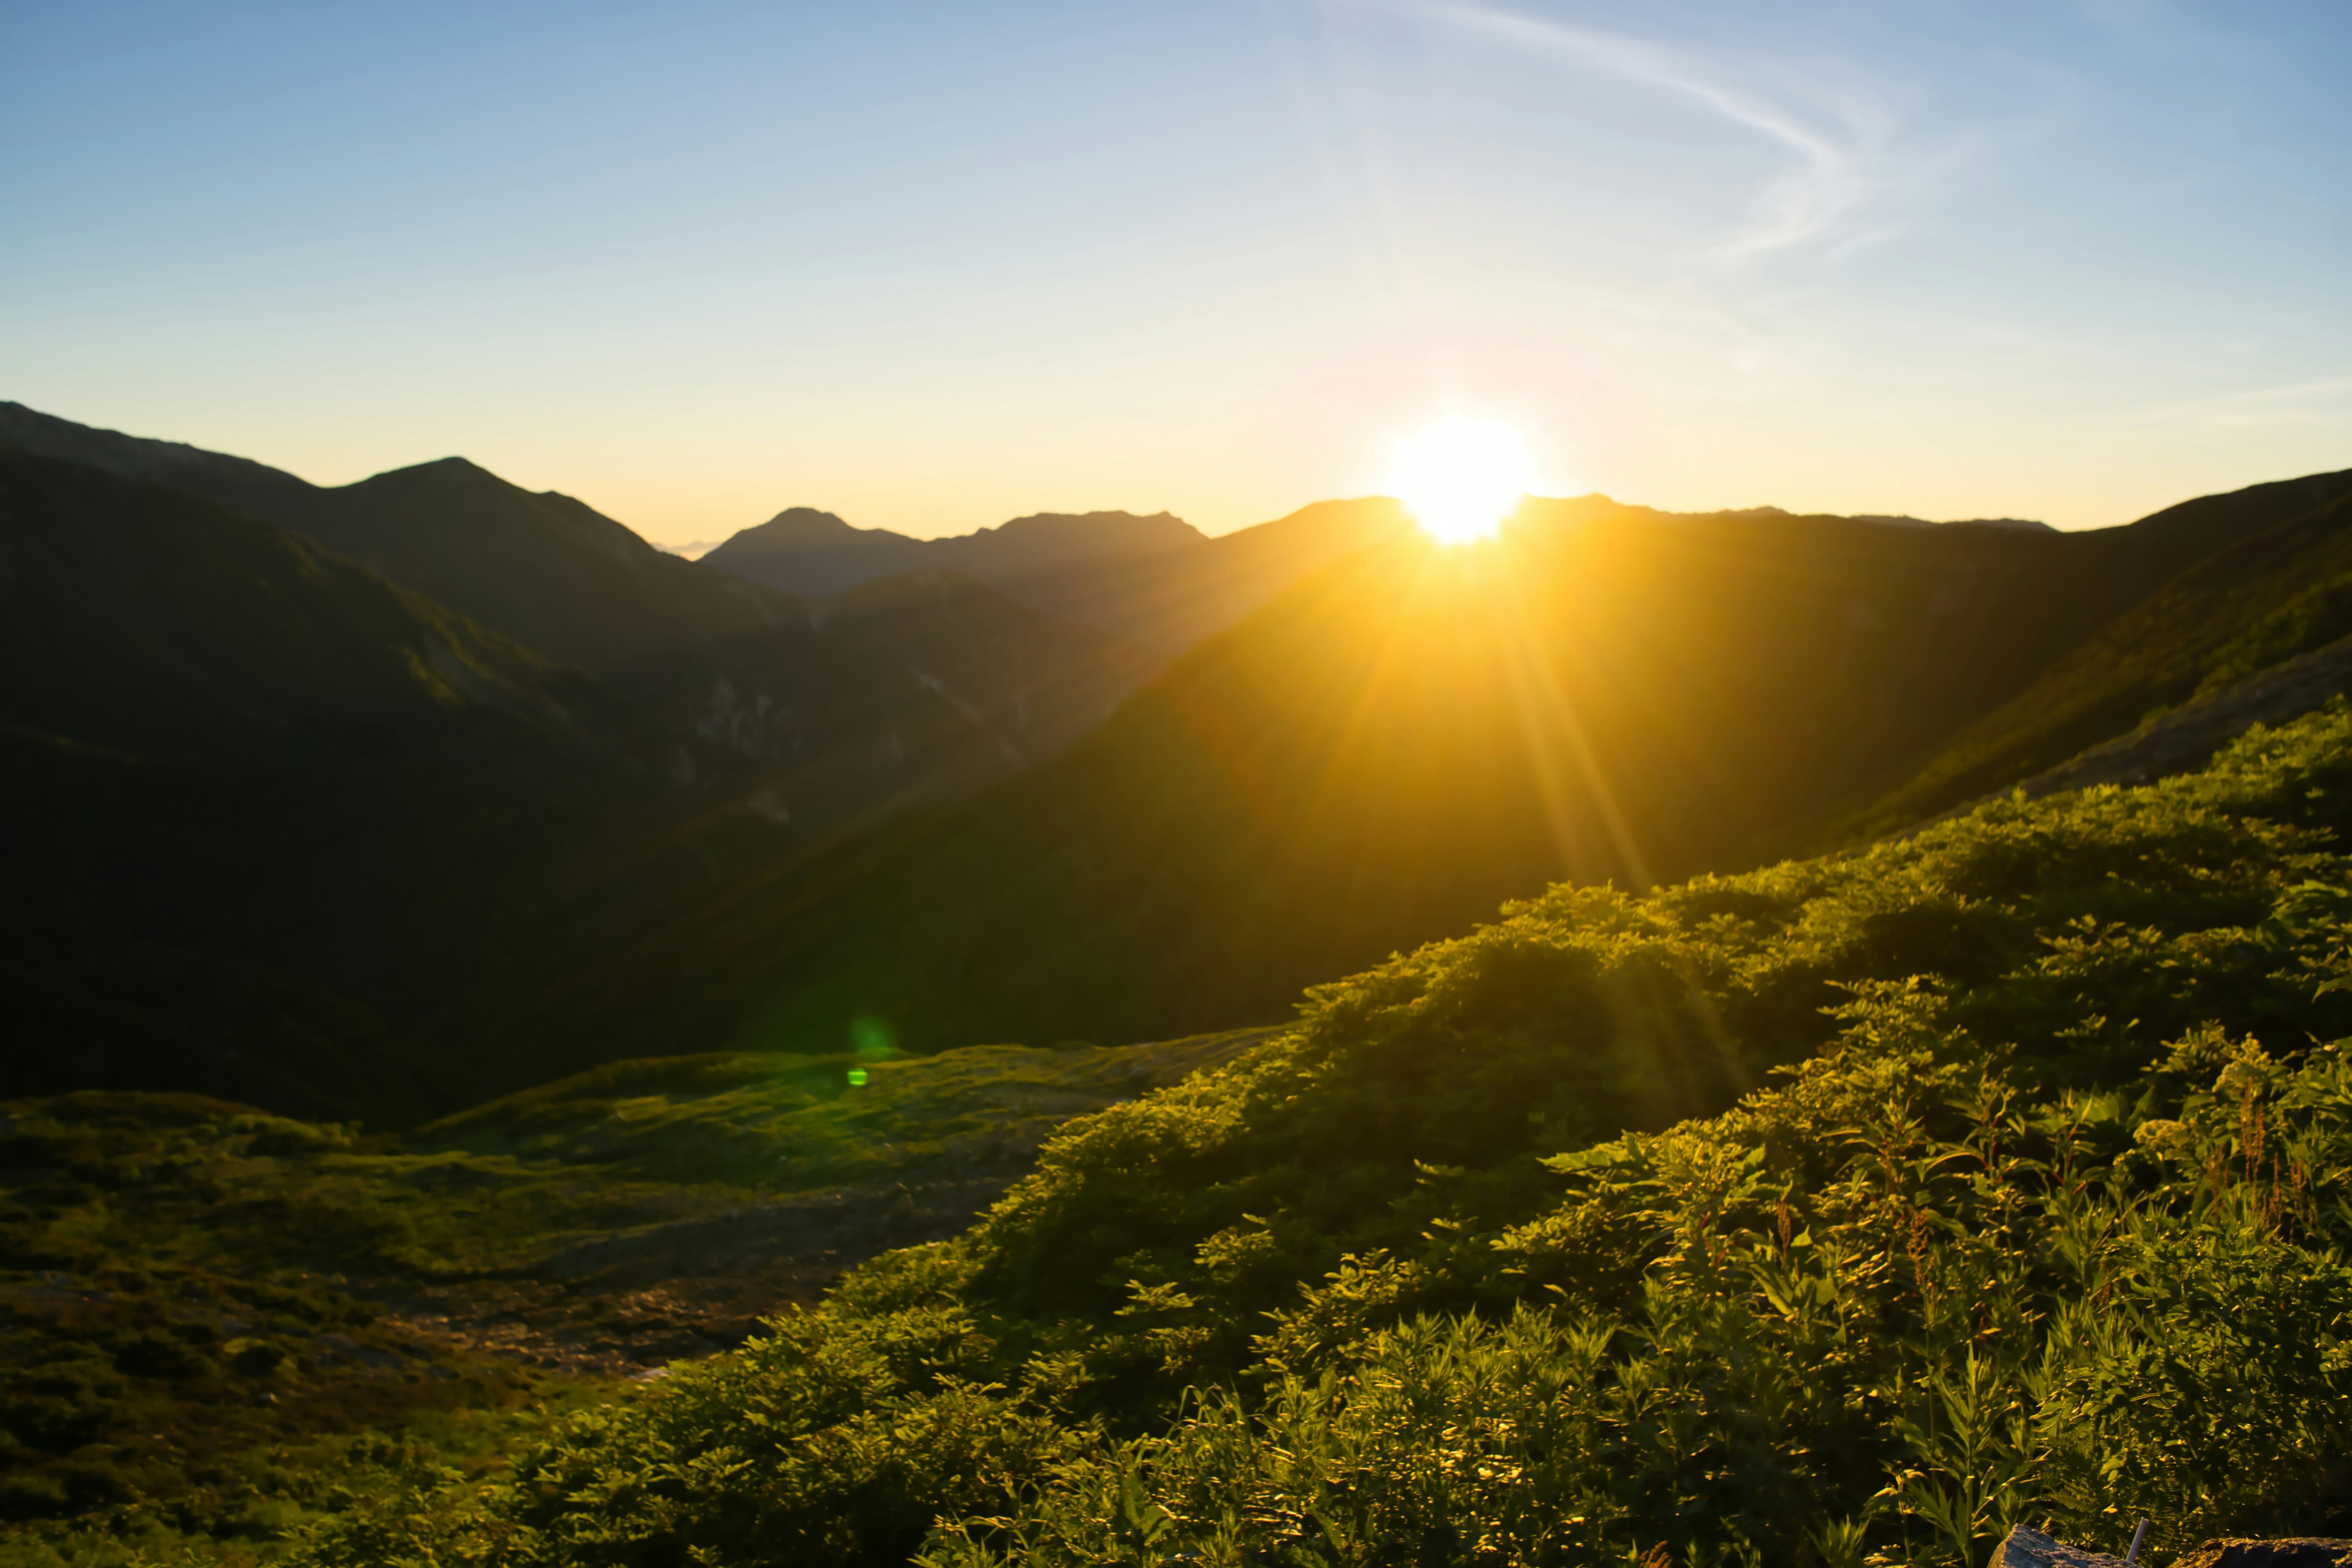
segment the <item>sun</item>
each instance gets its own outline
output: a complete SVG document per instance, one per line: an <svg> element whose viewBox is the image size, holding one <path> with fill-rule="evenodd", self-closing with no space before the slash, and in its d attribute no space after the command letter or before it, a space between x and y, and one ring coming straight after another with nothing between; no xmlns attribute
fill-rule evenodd
<svg viewBox="0 0 2352 1568"><path fill-rule="evenodd" d="M1390 486L1426 532L1444 544L1463 544L1491 537L1535 483L1532 465L1518 430L1501 423L1453 415L1432 425L1402 442L1397 451Z"/></svg>

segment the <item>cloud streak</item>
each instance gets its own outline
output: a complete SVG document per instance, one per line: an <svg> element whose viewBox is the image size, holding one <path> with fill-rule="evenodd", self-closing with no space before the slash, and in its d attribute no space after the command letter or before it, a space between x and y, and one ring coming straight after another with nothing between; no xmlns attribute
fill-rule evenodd
<svg viewBox="0 0 2352 1568"><path fill-rule="evenodd" d="M1782 104L1720 79L1718 74L1693 58L1626 35L1553 21L1492 5L1453 3L1414 4L1409 1L1394 10L1573 61L1695 101L1726 121L1777 143L1795 159L1794 167L1762 193L1760 217L1726 241L1720 253L1735 259L1784 251L1812 242L1833 242L1886 182L1874 173L1877 138L1850 116L1843 135L1824 132Z"/></svg>

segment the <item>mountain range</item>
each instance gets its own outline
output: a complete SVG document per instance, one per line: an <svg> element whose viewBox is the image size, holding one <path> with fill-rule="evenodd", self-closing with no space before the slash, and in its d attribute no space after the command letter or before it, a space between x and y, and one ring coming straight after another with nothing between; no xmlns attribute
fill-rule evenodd
<svg viewBox="0 0 2352 1568"><path fill-rule="evenodd" d="M796 595L821 598L884 576L928 569L955 570L997 585L1079 561L1146 557L1202 545L1207 542L1190 525L1164 511L1145 518L1123 511L1030 515L965 535L922 540L885 530L855 528L833 513L793 506L762 524L738 532L700 558L707 563Z"/></svg>
<svg viewBox="0 0 2352 1568"><path fill-rule="evenodd" d="M1560 879L1636 889L1885 832L2036 773L2190 697L2212 694L2352 631L2352 474L2323 475L2183 503L2126 526L2065 534L2008 520L1937 526L1755 510L1675 515L1593 497L1528 502L1494 545L1441 552L1387 500L1333 500L1212 540L1166 514L1041 514L957 540L916 541L797 509L688 563L571 498L522 490L457 458L329 488L241 458L103 431L0 404L0 552L10 609L0 713L10 753L11 949L42 1049L19 1057L15 1087L166 1081L311 1111L408 1117L618 1058L721 1048L832 1049L878 1032L915 1049L985 1040L1129 1039L1265 1022L1307 984L1475 921ZM807 593L745 576L761 560Z"/></svg>
<svg viewBox="0 0 2352 1568"><path fill-rule="evenodd" d="M2335 474L2186 504L2124 527L2075 533L1963 525L1918 531L1789 513L1666 514L1595 498L1528 503L1495 547L1451 554L1408 537L1349 556L1192 650L1065 755L960 804L786 864L740 863L727 892L588 958L559 953L517 994L449 1024L470 1050L495 1039L543 1073L567 1051L636 1056L648 1039L688 1037L708 1047L836 1048L860 1020L877 1020L918 1049L973 1039L1114 1039L1274 1018L1303 986L1475 921L1560 879L1634 888L1707 870L1733 870L1832 840L1881 801L1916 797L1958 737L2016 728L2086 660L2107 668L2095 641L2250 551L2276 568L2242 595L2200 606L2171 640L2191 669L2304 587L2294 566L2352 544L2338 504L2352 477ZM2048 745L2021 745L1966 785L1979 792L2035 771ZM2259 663L2305 645L2273 637Z"/></svg>

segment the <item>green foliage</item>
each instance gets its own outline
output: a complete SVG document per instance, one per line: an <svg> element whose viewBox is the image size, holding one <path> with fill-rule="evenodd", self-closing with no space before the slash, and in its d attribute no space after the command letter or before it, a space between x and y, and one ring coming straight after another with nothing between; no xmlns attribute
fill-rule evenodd
<svg viewBox="0 0 2352 1568"><path fill-rule="evenodd" d="M1890 1563L1979 1566L2004 1529L2023 1518L2114 1550L2145 1512L2159 1553L2222 1530L2340 1529L2352 1409L2352 1070L2334 1039L2347 1032L2352 714L2340 708L2237 743L2206 773L2149 787L1996 805L1860 855L1692 882L1643 898L1563 887L1475 931L1314 993L1289 1034L1166 1090L1071 1123L1026 1181L963 1238L883 1258L741 1352L677 1373L651 1395L555 1426L500 1488L423 1484L312 1534L310 1559L646 1563Z"/></svg>
<svg viewBox="0 0 2352 1568"><path fill-rule="evenodd" d="M2331 577L2307 589L2251 626L2214 657L2196 695L2207 695L2268 667L2321 647L2352 632L2352 573Z"/></svg>

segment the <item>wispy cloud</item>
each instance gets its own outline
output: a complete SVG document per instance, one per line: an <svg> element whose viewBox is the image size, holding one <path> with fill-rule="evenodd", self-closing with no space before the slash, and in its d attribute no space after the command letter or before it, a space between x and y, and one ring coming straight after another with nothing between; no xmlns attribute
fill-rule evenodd
<svg viewBox="0 0 2352 1568"><path fill-rule="evenodd" d="M1807 111L1731 79L1724 70L1699 58L1632 36L1551 20L1493 5L1403 0L1393 10L1471 31L1521 47L1538 50L1694 100L1725 120L1777 143L1794 158L1791 169L1760 192L1757 219L1729 237L1719 249L1727 258L1757 257L1805 245L1851 244L1867 236L1866 205L1889 183L1881 170L1884 138L1878 118L1854 100Z"/></svg>

